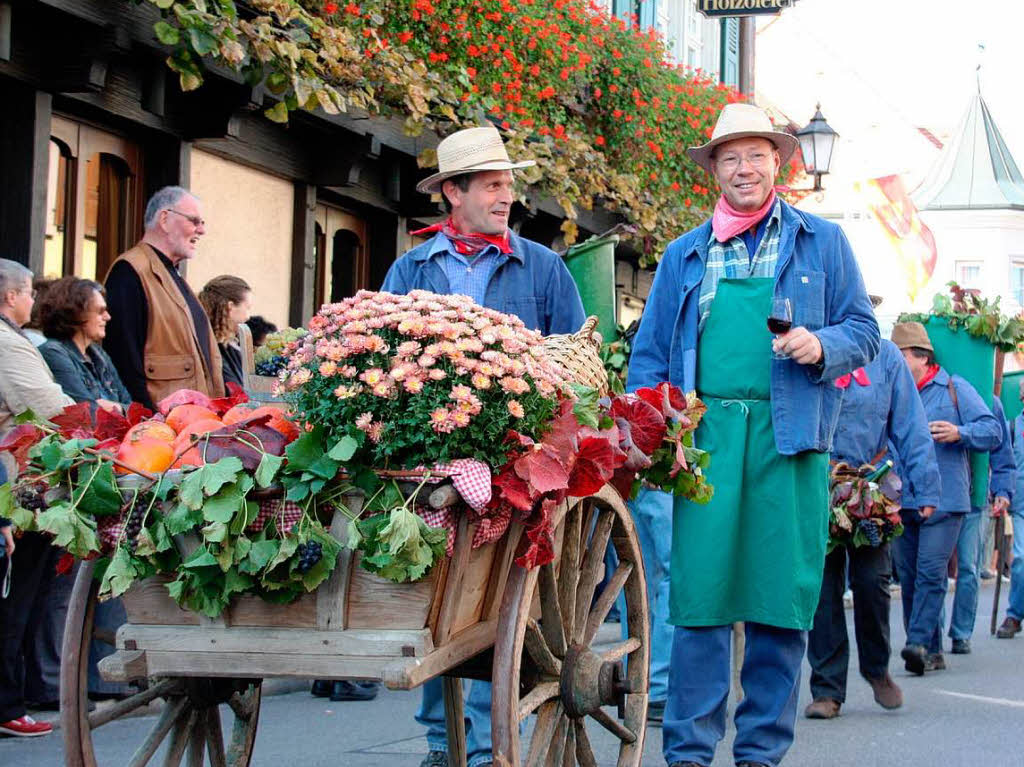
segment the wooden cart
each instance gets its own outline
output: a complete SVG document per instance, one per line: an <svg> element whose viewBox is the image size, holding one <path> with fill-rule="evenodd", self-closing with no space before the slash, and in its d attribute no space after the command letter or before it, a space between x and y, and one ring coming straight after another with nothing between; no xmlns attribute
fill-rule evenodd
<svg viewBox="0 0 1024 767"><path fill-rule="evenodd" d="M116 631L117 652L99 664L107 680L141 682L142 692L89 714L87 707L87 668L97 591L93 562L82 563L75 582L64 637L60 700L67 767L97 767L92 731L160 697L166 705L129 763L130 767L147 765L163 742L169 743L163 764L201 767L207 755L211 767L246 767L252 758L261 702L261 679L271 677L380 680L390 689L409 689L443 675L452 766L466 764L460 677L492 680L492 729L496 765L596 765L587 726L601 726L619 739L618 766L641 764L648 699L649 625L643 564L634 525L618 493L607 486L593 496L569 499L555 511L555 562L529 571L513 563L526 538L516 522L500 540L472 550L473 528L464 515L456 533L453 556L440 563L420 582L399 585L372 575L358 566L359 554L344 548L330 580L290 605L271 605L249 595L236 599L221 617L214 621L177 607L158 578L137 584L124 597L128 621ZM594 649L596 634L619 593L625 596L627 638L609 647ZM598 595L608 545L616 552L619 565ZM529 742L521 742L520 724L532 714L537 715ZM227 706L234 720L229 732L222 732L220 708ZM338 513L331 531L343 541L346 518Z"/></svg>

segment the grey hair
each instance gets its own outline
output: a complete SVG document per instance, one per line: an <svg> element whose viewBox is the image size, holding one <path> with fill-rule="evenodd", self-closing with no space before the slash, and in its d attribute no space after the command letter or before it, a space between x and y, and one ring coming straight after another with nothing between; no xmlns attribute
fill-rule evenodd
<svg viewBox="0 0 1024 767"><path fill-rule="evenodd" d="M9 291L21 289L26 280L32 281L33 273L27 267L15 261L7 259L0 258L0 299Z"/></svg>
<svg viewBox="0 0 1024 767"><path fill-rule="evenodd" d="M187 196L195 196L188 190L179 186L166 186L155 192L146 205L144 217L144 228L148 231L156 226L158 217L161 211L170 208Z"/></svg>

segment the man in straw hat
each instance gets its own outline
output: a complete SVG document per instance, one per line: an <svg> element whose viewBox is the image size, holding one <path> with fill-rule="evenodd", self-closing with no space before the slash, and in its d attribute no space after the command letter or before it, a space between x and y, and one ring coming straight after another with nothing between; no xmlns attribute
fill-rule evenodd
<svg viewBox="0 0 1024 767"><path fill-rule="evenodd" d="M741 679L745 695L736 712L735 761L741 765L777 765L793 741L801 662L820 591L828 524L828 461L843 393L832 381L870 362L879 349L879 331L852 251L838 226L790 207L775 195L774 180L797 146L794 137L774 131L766 112L750 104L726 105L707 144L687 151L692 159L716 178L722 192L711 220L670 243L658 268L630 360L628 387L651 386L665 379L688 390L695 388L708 407L695 439L713 458L707 475L716 490L708 508L677 499L673 513L670 618L675 627L663 732L663 754L672 767L708 767L724 731L730 675L731 623L746 622L745 657ZM766 323L773 312L789 329L772 337ZM792 316L782 316L786 299Z"/></svg>
<svg viewBox="0 0 1024 767"><path fill-rule="evenodd" d="M519 236L508 228L509 215L515 198L513 170L535 165L534 161L511 162L499 133L493 126L460 130L440 142L437 150L439 171L416 185L419 192L443 195L449 219L411 234L434 234L432 238L401 256L389 270L382 289L396 294L421 289L443 294L465 294L484 306L517 316L529 327L545 335L577 332L585 319L582 303L575 283L561 259L549 248ZM466 704L466 740L468 767L481 767L492 763L490 714L491 684L476 680L471 686ZM449 761L441 681L433 680L424 684L422 701L416 720L427 728L428 754L421 767L445 767Z"/></svg>
<svg viewBox="0 0 1024 767"><path fill-rule="evenodd" d="M1001 425L974 388L963 378L948 373L937 363L933 346L923 325L916 322L903 322L893 327L892 340L901 351L914 379L928 419L941 479L940 500L934 512L916 495L921 489L904 492L902 516L904 532L896 541L896 562L901 588L907 643L901 652L907 671L917 675L946 668L942 645L942 615L947 587L947 564L954 550L965 515L970 511L971 480L968 451L990 451L999 447L1002 437Z"/></svg>
<svg viewBox="0 0 1024 767"><path fill-rule="evenodd" d="M810 688L814 699L804 712L809 719L830 719L836 717L845 699L850 650L843 598L848 573L853 592L855 632L860 673L871 686L877 703L888 710L902 706L902 693L888 672L890 653L890 585L892 570L890 543L854 546L853 542L836 546L826 557L820 599L809 636L807 656L811 669ZM835 386L844 391L832 454L832 464L844 463L855 469L867 465L877 468L887 460L895 461L889 450L890 442L902 460L903 472L900 476L906 494L911 494L929 515L939 503L940 479L927 419L913 380L897 346L883 338L878 356L871 363L835 380ZM856 526L876 525L872 520L852 520ZM872 304L877 307L882 298L871 295Z"/></svg>

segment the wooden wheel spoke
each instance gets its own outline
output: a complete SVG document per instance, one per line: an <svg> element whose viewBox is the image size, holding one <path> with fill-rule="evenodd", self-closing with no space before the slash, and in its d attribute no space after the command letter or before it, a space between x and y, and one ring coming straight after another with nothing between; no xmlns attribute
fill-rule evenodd
<svg viewBox="0 0 1024 767"><path fill-rule="evenodd" d="M539 592L542 617L541 630L548 646L557 657L564 657L567 647L566 637L564 633L562 612L560 607L558 587L556 583L553 564L549 563L541 567L539 573Z"/></svg>
<svg viewBox="0 0 1024 767"><path fill-rule="evenodd" d="M554 656L546 641L540 626L531 618L527 623L524 640L525 648L536 665L544 674L559 677L561 673L562 665L560 660Z"/></svg>
<svg viewBox="0 0 1024 767"><path fill-rule="evenodd" d="M580 767L596 767L597 763L585 726L585 720L579 719L574 721L574 727L576 742L576 759Z"/></svg>
<svg viewBox="0 0 1024 767"><path fill-rule="evenodd" d="M580 504L575 504L567 511L563 540L563 546L559 567L559 603L562 608L562 621L563 633L567 642L574 636L575 610L579 572L581 537L581 511Z"/></svg>
<svg viewBox="0 0 1024 767"><path fill-rule="evenodd" d="M210 767L227 767L225 749L219 709L213 706L208 713L205 732L207 751L209 755Z"/></svg>
<svg viewBox="0 0 1024 767"><path fill-rule="evenodd" d="M243 693L237 693L228 700L228 704L231 708L239 720L247 721L253 714L255 709L254 706L255 699L252 688Z"/></svg>
<svg viewBox="0 0 1024 767"><path fill-rule="evenodd" d="M575 640L579 640L583 635L586 617L590 611L597 585L603 576L605 554L616 512L609 510L603 510L598 518L595 529L581 566L575 603L574 625L578 631L570 634Z"/></svg>
<svg viewBox="0 0 1024 767"><path fill-rule="evenodd" d="M89 714L88 719L89 728L93 730L125 715L144 705L148 704L157 698L166 696L180 686L177 680L167 679L160 682L143 691Z"/></svg>
<svg viewBox="0 0 1024 767"><path fill-rule="evenodd" d="M589 714L591 717L607 730L626 743L632 743L636 741L636 734L630 729L616 719L615 719L602 709L597 709Z"/></svg>
<svg viewBox="0 0 1024 767"><path fill-rule="evenodd" d="M528 755L525 761L525 767L544 767L547 753L558 722L563 716L563 709L560 701L552 701L542 706L539 711Z"/></svg>
<svg viewBox="0 0 1024 767"><path fill-rule="evenodd" d="M189 707L189 702L187 698L183 697L170 702L165 707L156 725L136 751L129 762L127 767L144 767L153 756L168 733L180 718L186 715Z"/></svg>
<svg viewBox="0 0 1024 767"><path fill-rule="evenodd" d="M187 767L204 767L204 756L206 744L206 732L208 723L208 710L217 711L217 706L212 706L210 709L200 712L192 729L192 734L188 744L187 759Z"/></svg>
<svg viewBox="0 0 1024 767"><path fill-rule="evenodd" d="M568 725L565 744L562 761L561 765L557 765L554 767L575 767L577 762L576 757L576 735L575 722L572 720L568 720Z"/></svg>
<svg viewBox="0 0 1024 767"><path fill-rule="evenodd" d="M539 683L519 701L518 716L518 721L521 722L529 715L541 706L559 695L559 682L557 681Z"/></svg>
<svg viewBox="0 0 1024 767"><path fill-rule="evenodd" d="M172 729L168 749L164 758L163 767L178 767L188 745L198 718L198 712L194 707L189 706L187 713L176 721Z"/></svg>
<svg viewBox="0 0 1024 767"><path fill-rule="evenodd" d="M559 718L553 738L550 745L545 763L547 767L564 767L563 762L566 751L567 734L571 726L571 721L564 713Z"/></svg>
<svg viewBox="0 0 1024 767"><path fill-rule="evenodd" d="M641 640L635 637L631 637L628 639L615 645L601 653L601 658L606 662L613 662L619 660L630 653L641 647Z"/></svg>
<svg viewBox="0 0 1024 767"><path fill-rule="evenodd" d="M585 646L590 645L622 590L624 585L634 568L633 562L621 561L598 599L591 610L587 620L581 643Z"/></svg>

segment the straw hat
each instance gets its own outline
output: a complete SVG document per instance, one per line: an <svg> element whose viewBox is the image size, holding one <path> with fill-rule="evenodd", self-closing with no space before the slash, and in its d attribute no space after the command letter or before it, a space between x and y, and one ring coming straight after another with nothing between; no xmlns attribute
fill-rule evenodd
<svg viewBox="0 0 1024 767"><path fill-rule="evenodd" d="M535 165L535 161L511 162L498 130L492 126L486 126L461 130L443 139L437 146L438 172L417 183L417 191L429 194L438 193L444 180L459 175L481 171L521 169Z"/></svg>
<svg viewBox="0 0 1024 767"><path fill-rule="evenodd" d="M918 322L905 322L894 325L891 335L891 340L899 349L914 348L925 349L934 353L934 348L923 325Z"/></svg>
<svg viewBox="0 0 1024 767"><path fill-rule="evenodd" d="M763 138L772 142L779 151L781 164L784 166L798 146L798 140L793 136L773 129L769 116L764 110L752 104L735 103L726 105L719 116L712 134L711 140L702 146L688 148L687 153L693 161L713 175L711 164L711 156L714 149L722 143L743 138Z"/></svg>

